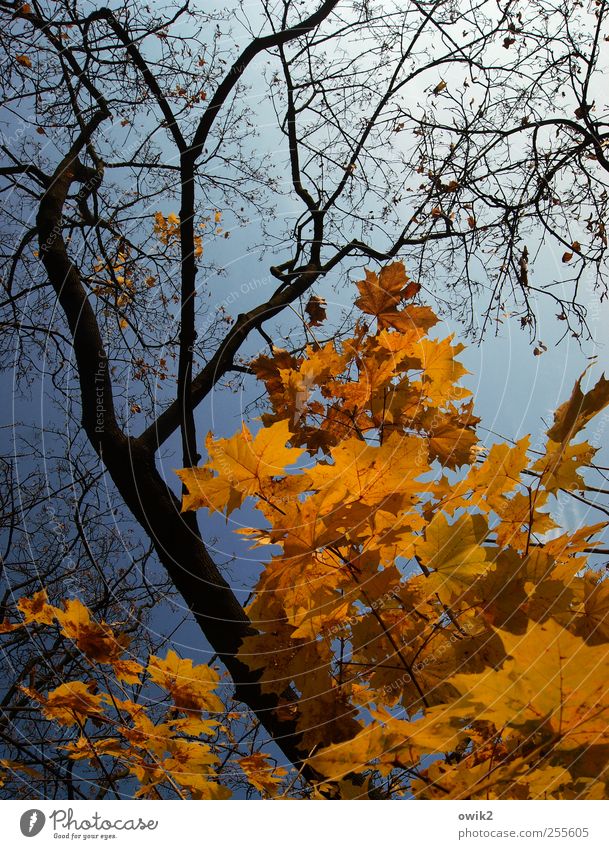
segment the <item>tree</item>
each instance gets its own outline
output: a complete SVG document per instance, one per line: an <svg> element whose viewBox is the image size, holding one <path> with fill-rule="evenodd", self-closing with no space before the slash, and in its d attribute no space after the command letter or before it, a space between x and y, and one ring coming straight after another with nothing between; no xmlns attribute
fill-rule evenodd
<svg viewBox="0 0 609 849"><path fill-rule="evenodd" d="M602 214L603 194L591 180L602 179L604 126L587 107L593 73L599 68L604 2L577 27L567 7L552 15L543 3L409 4L407 10L327 1L308 14L289 1L278 10L263 2L256 17L235 19L233 48L225 48L231 16L204 12L187 5L162 13L126 3L115 9L58 4L0 3L4 18L2 80L14 127L3 146L11 225L5 238L5 345L20 345L19 376L27 383L48 358L54 396L71 429L78 426L109 478L103 484L134 518L235 684L235 698L245 704L304 778L318 784L323 775L306 756L291 704L299 692L274 692L240 654L245 641L257 639L248 616L206 547L194 512L181 513L173 476L165 476L162 453L179 433L183 469L197 467L201 445L196 410L211 393L233 379L249 379L253 367L240 354L255 331L272 346L267 324L300 303L299 338L288 357L297 358L322 306L321 282L360 262L381 263L400 254L439 303L457 309L463 287L474 292L476 258L507 243L512 254L497 260L498 286L515 279L527 323L533 319L526 300L531 287L527 252L518 245L518 228L548 215L543 186L574 164L586 169L565 210L582 210L593 201ZM235 227L259 215L262 241L274 253L270 272L278 286L235 318L227 315L228 296L213 310L206 300ZM508 162L503 144L517 134L504 114L459 96L457 123L451 120L456 72L471 91L478 71L487 82L482 101L510 91L511 117L526 107L543 129L554 88L573 84L581 114L560 124L560 153L542 151L540 132L524 132L522 160ZM274 172L267 147L260 152L250 140L256 126L244 91L249 74L265 79L267 102L279 119L272 140L285 152ZM525 189L500 203L488 187L493 155L501 162L499 172L524 181ZM593 218L589 250L581 237L565 239L575 257L602 265L604 241ZM567 321L578 303L571 293L559 303ZM472 429L465 417L456 424L471 449ZM438 463L455 424L447 423L450 435L433 443ZM583 63L586 89L579 91L577 63ZM346 316L339 334L349 337L352 322ZM288 190L278 177L287 165ZM298 203L295 217L285 200Z"/></svg>
<svg viewBox="0 0 609 849"><path fill-rule="evenodd" d="M251 366L267 390L271 408L255 436L246 428L227 439L207 438L207 463L178 472L187 489L182 510L206 509L230 514L252 497L263 521L260 528L244 529L256 546L272 543L279 551L266 563L247 611L256 631L242 641L237 661L258 674L261 694L275 698L275 716L289 727L313 793L334 797L509 798L605 798L609 705L604 678L609 662L608 582L586 563L586 552L598 553L603 522L562 533L549 508L557 492L584 489L579 467L592 466L595 449L577 436L594 415L609 404L609 382L603 378L585 395L578 380L570 399L556 411L543 454L531 461L528 436L513 444L497 444L476 463L477 434L470 393L458 386L464 373L453 338L431 339L428 332L438 320L429 308L411 302L420 287L409 280L398 262L358 283L361 318L351 339L308 346L300 358L283 351L258 357ZM243 771L251 786L266 796L289 795L299 779L258 748L245 756L236 745L229 712L214 691L220 684L218 673L168 651L165 658L151 654L145 666L128 658L125 636L99 621L76 599L55 608L43 592L20 600L18 621L4 623L5 632L53 628L81 652L85 665L107 667L104 692L80 680L66 681L45 693L24 686L21 691L40 706L45 717L78 733L62 744L74 761L87 761L103 777L134 776L140 785L135 795L224 798L231 793L222 777L228 763ZM152 689L164 690L162 715L154 717ZM442 755L426 767L425 755Z"/></svg>

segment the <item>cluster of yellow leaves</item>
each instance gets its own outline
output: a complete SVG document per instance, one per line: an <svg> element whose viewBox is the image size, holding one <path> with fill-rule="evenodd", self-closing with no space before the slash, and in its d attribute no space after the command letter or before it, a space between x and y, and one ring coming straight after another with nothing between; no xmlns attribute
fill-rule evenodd
<svg viewBox="0 0 609 849"><path fill-rule="evenodd" d="M186 487L183 510L204 508L229 514L250 497L263 517L259 528L244 529L256 545L274 545L276 551L264 567L248 611L258 631L242 643L241 659L259 672L263 688L281 697L289 685L300 697L291 708L314 770L353 792L365 793L366 781L353 785L352 776L396 776L394 791L428 798L595 797L609 790L609 692L605 692L609 647L609 584L586 563L603 523L563 533L550 513L556 493L583 487L582 467L590 466L596 449L575 437L595 414L609 404L609 381L602 379L586 394L578 380L571 399L557 410L543 453L531 456L528 437L485 450L479 445L470 393L459 384L466 371L457 358L463 346L428 333L438 320L429 308L413 302L420 290L397 261L359 282L356 305L363 314L351 338L308 347L300 356L281 349L250 364L266 388L270 405L255 436L246 428L230 439L207 438L208 461L202 467L177 472ZM441 754L428 767L421 758Z"/></svg>
<svg viewBox="0 0 609 849"><path fill-rule="evenodd" d="M154 216L154 233L163 245L170 247L179 245L180 241L180 217L174 213L169 213L166 217L162 212L157 211ZM212 220L215 227L214 231L215 235L219 235L223 233L222 228L218 226L222 219L222 213L216 210L212 216L205 216L199 226L199 230L204 230ZM203 254L203 243L201 234L194 235L194 254L197 259Z"/></svg>
<svg viewBox="0 0 609 849"><path fill-rule="evenodd" d="M164 660L155 656L151 657L148 667L148 672L152 680L170 694L176 707L180 710L189 713L203 710L217 712L222 711L223 705L214 692L218 682L217 673L207 665L194 666L190 659L180 659L174 651L170 650Z"/></svg>
<svg viewBox="0 0 609 849"><path fill-rule="evenodd" d="M105 621L97 621L86 606L78 599L66 599L59 608L50 604L45 589L17 601L18 621L0 623L0 634L9 634L26 628L55 629L68 644L79 651L92 673L86 681L71 679L44 693L32 686L19 688L40 710L43 717L67 729L73 739L61 746L74 761L87 761L90 767L99 769L105 758L113 760L117 772L134 777L139 785L135 796L155 798L169 794L195 799L225 799L231 795L230 789L222 783L216 769L220 761L215 742L219 737L235 749L234 764L240 767L253 789L269 797L277 796L287 771L272 764L268 756L260 752L241 757L230 727L224 723L233 717L216 693L220 683L218 672L206 664L195 664L189 659L182 659L171 648L164 657L150 655L145 665L126 656L129 640ZM21 771L39 779L41 774L18 762L1 761L3 770ZM133 692L147 697L138 702L132 700ZM112 770L102 767L100 781ZM135 691L128 692L124 685L136 685Z"/></svg>
<svg viewBox="0 0 609 849"><path fill-rule="evenodd" d="M95 621L87 607L75 599L66 600L61 607L51 606L44 590L29 598L22 598L16 603L22 620L0 625L0 633L10 633L25 627L56 625L62 637L78 649L89 664L93 675L99 665L109 667L104 677L108 685L107 691L101 691L97 679L67 681L43 694L33 687L21 687L22 691L39 707L43 717L79 734L63 747L73 760L88 760L93 767L98 767L102 758L110 758L140 783L136 795L156 798L166 789L183 798L228 798L231 790L220 784L214 768L220 760L210 742L222 727L219 720L205 714L222 714L225 708L215 692L219 684L219 674L207 665L194 666L191 660L181 660L171 649L164 658L151 655L146 666L124 656L128 643L124 635L116 633L107 623ZM143 681L153 682L164 694L164 700L168 702L164 717L152 719L149 705L132 701L120 683L141 685ZM4 769L25 770L20 763L3 763Z"/></svg>
<svg viewBox="0 0 609 849"><path fill-rule="evenodd" d="M122 251L118 251L115 258L111 261L98 260L93 267L93 271L96 276L92 291L99 296L114 296L117 307L123 307L131 302L135 286L129 261L128 254Z"/></svg>
<svg viewBox="0 0 609 849"><path fill-rule="evenodd" d="M172 212L168 216L164 216L159 210L154 214L154 233L162 244L168 246L179 244L180 234L180 220L179 216ZM199 236L198 253L198 257L202 252L202 246L201 239Z"/></svg>
<svg viewBox="0 0 609 849"><path fill-rule="evenodd" d="M91 291L107 303L111 303L120 316L134 301L138 289L142 286L148 289L156 285L156 278L150 274L142 275L144 284L136 283L136 269L134 264L130 259L127 249L118 251L113 259L102 260L100 257L93 267L93 275L91 281ZM122 316L119 320L119 326L123 329L127 328L129 322Z"/></svg>
<svg viewBox="0 0 609 849"><path fill-rule="evenodd" d="M91 664L103 664L111 667L116 678L121 681L131 684L140 683L140 676L144 671L140 664L124 657L129 642L124 634L117 634L107 623L95 621L91 616L90 610L78 599L67 599L61 608L50 605L46 591L42 590L30 598L25 597L17 600L17 607L22 616L21 622L11 623L7 620L0 624L0 634L14 631L30 625L51 625L56 622L62 636L73 643L76 647Z"/></svg>

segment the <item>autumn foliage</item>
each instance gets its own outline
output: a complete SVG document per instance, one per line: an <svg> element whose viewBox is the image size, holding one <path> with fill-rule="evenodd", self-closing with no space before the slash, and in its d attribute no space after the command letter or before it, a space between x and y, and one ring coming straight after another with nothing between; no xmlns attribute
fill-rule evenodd
<svg viewBox="0 0 609 849"><path fill-rule="evenodd" d="M357 283L359 319L351 337L310 344L301 355L276 349L249 364L266 389L269 405L254 433L247 426L228 439L207 438L206 464L177 472L185 488L183 511L205 508L230 516L249 498L260 514L259 527L241 529L262 552L265 563L247 611L257 631L241 644L240 659L259 673L263 689L280 697L278 710L296 722L303 759L316 777L305 794L345 798L410 797L428 799L607 798L609 775L609 585L589 562L605 523L566 530L552 514L558 492L579 490L596 450L578 434L609 401L609 381L602 379L586 394L578 381L570 398L556 411L543 452L531 452L528 438L481 447L470 392L462 387L461 345L437 333L438 319L430 308L415 302L420 290L397 261ZM138 784L138 795L158 796L169 790L187 798L223 798L231 794L217 770L221 735L232 735L230 710L216 693L220 680L216 670L181 659L173 650L140 664L129 658L125 639L74 599L54 608L44 592L18 603L19 614L0 627L6 634L19 627L53 628L78 648L89 665L106 669L106 692L73 680L50 692L23 691L50 721L75 729L69 753L103 775L104 762L119 762ZM275 757L258 750L235 758L253 789L265 796L290 795L298 785L296 771L275 766ZM157 687L164 695L164 715L152 717L146 703L122 691ZM311 339L325 316L320 298L309 309Z"/></svg>

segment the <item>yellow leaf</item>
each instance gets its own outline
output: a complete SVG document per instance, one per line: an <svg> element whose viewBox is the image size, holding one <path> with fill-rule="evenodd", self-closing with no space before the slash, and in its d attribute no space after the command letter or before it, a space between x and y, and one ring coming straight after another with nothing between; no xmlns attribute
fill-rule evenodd
<svg viewBox="0 0 609 849"><path fill-rule="evenodd" d="M56 609L48 603L48 597L46 589L36 593L30 598L22 597L17 602L17 606L22 614L24 619L24 624L35 623L52 625L55 619Z"/></svg>
<svg viewBox="0 0 609 849"><path fill-rule="evenodd" d="M541 481L548 492L554 493L561 489L567 491L585 488L585 482L577 470L583 466L589 466L597 450L587 442L571 445L564 442L558 443L548 440L545 455L534 464L533 469L541 473Z"/></svg>
<svg viewBox="0 0 609 849"><path fill-rule="evenodd" d="M267 428L261 428L254 437L244 423L241 432L228 439L215 440L209 435L207 445L210 459L207 465L221 478L245 495L264 492L266 483L272 478L285 475L285 467L295 463L302 454L302 449L286 447L286 443L292 435L289 430L288 422L284 420L275 423Z"/></svg>
<svg viewBox="0 0 609 849"><path fill-rule="evenodd" d="M414 437L402 436L395 432L380 446L371 446L354 437L345 440L332 450L333 465L318 463L306 472L313 489L325 492L327 501L326 506L356 502L393 512L403 509L404 505L415 500L415 493L422 488L417 479L429 470L426 455L422 454L420 440Z"/></svg>
<svg viewBox="0 0 609 849"><path fill-rule="evenodd" d="M467 421L455 416L453 410L443 414L433 410L428 410L420 417L421 425L428 430L428 444L430 460L438 460L445 468L453 469L472 463L473 451L478 442L478 438L473 426L478 420L474 419L471 424Z"/></svg>
<svg viewBox="0 0 609 849"><path fill-rule="evenodd" d="M246 495L242 490L235 487L230 480L213 474L212 470L204 466L200 467L176 470L176 473L187 489L187 493L183 494L181 512L205 508L211 511L226 512L227 516L234 510L240 507Z"/></svg>
<svg viewBox="0 0 609 849"><path fill-rule="evenodd" d="M91 619L91 615L89 609L77 599L69 599L64 602L64 610L56 609L55 616L65 637L73 642L89 659L102 663L113 663L118 660L125 650L126 642L124 637L116 635L111 628L104 623L98 623Z"/></svg>
<svg viewBox="0 0 609 849"><path fill-rule="evenodd" d="M97 755L110 755L116 757L120 757L125 754L125 749L121 746L118 738L110 738L94 741L82 735L77 741L69 743L60 747L69 753L68 755L71 760L78 760L91 759Z"/></svg>
<svg viewBox="0 0 609 849"><path fill-rule="evenodd" d="M218 674L206 664L194 666L192 660L179 658L175 651L169 650L165 659L153 655L150 658L147 670L152 680L161 687L169 692L177 708L185 712L205 710L219 713L223 708L222 701L213 693L219 682Z"/></svg>
<svg viewBox="0 0 609 849"><path fill-rule="evenodd" d="M528 465L527 451L531 437L525 436L513 446L503 443L492 446L486 459L478 466L473 466L469 474L452 489L452 499L447 499L449 504L455 508L468 502L474 504L486 512L501 508L504 503L504 496L515 489L521 483L521 475Z"/></svg>
<svg viewBox="0 0 609 849"><path fill-rule="evenodd" d="M274 766L270 761L270 756L261 752L256 752L246 757L242 757L238 758L239 765L244 772L250 784L256 789L266 795L273 797L277 795L282 779L287 775L287 771L283 768Z"/></svg>
<svg viewBox="0 0 609 849"><path fill-rule="evenodd" d="M241 505L245 497L258 493L263 495L272 482L272 478L285 475L285 466L295 463L302 454L302 449L286 447L285 443L292 437L287 420L283 420L261 429L254 438L244 423L241 432L228 439L213 440L212 434L208 435L207 446L210 459L207 465L201 468L176 470L178 475L188 489L188 494L183 498L182 511L196 509L203 506L220 511L227 510L228 514Z"/></svg>
<svg viewBox="0 0 609 849"><path fill-rule="evenodd" d="M534 500L528 493L518 492L512 497L496 505L494 509L500 520L500 524L493 529L497 536L497 543L502 546L509 544L513 548L518 549L523 548L531 533L542 534L557 527L556 524L548 513L541 512L540 508L546 503L548 495L544 490L536 493Z"/></svg>
<svg viewBox="0 0 609 849"><path fill-rule="evenodd" d="M450 526L442 513L438 513L427 527L424 540L416 544L417 555L425 567L437 574L436 585L458 591L474 581L488 569L491 552L482 545L488 534L488 526L485 518L478 514L461 516Z"/></svg>
<svg viewBox="0 0 609 849"><path fill-rule="evenodd" d="M464 735L453 723L452 719L443 707L431 709L423 719L412 722L396 719L386 713L376 713L377 721L372 722L351 740L327 747L309 759L309 763L317 771L331 780L339 780L349 773L357 773L369 768L374 763L383 774L397 767L411 767L417 764L423 754L454 750Z"/></svg>
<svg viewBox="0 0 609 849"><path fill-rule="evenodd" d="M60 685L42 700L44 716L54 720L63 725L69 726L83 721L89 717L102 715L102 707L103 695L94 695L83 682L75 681Z"/></svg>
<svg viewBox="0 0 609 849"><path fill-rule="evenodd" d="M421 361L424 380L423 391L432 401L441 402L450 395L451 387L464 375L468 373L461 363L456 360L455 356L463 350L464 346L460 344L451 345L453 336L439 341L422 338L415 347L416 355Z"/></svg>
<svg viewBox="0 0 609 849"><path fill-rule="evenodd" d="M544 544L544 551L553 556L557 562L564 562L573 558L573 555L593 549L602 545L602 543L593 541L590 538L606 528L608 524L607 522L600 522L593 525L584 526L579 528L574 533L566 533L559 536L555 537Z"/></svg>
<svg viewBox="0 0 609 849"><path fill-rule="evenodd" d="M508 656L500 670L492 669L478 675L456 675L450 680L462 695L461 705L470 707L478 719L485 718L492 719L498 727L517 728L532 734L536 728L557 741L553 744L567 749L591 743L609 742L609 694L606 683L609 677L609 647L607 643L593 648L550 618L542 624L531 624L525 635L515 635L505 631L498 631Z"/></svg>
<svg viewBox="0 0 609 849"><path fill-rule="evenodd" d="M581 389L581 381L585 373L585 371L576 382L570 399L559 407L554 415L554 423L548 431L549 439L557 443L567 442L587 424L590 419L609 404L609 381L602 376L593 388L584 394Z"/></svg>
<svg viewBox="0 0 609 849"><path fill-rule="evenodd" d="M112 663L117 679L129 684L137 684L141 683L139 675L140 676L144 671L143 667L136 661L123 660L117 660Z"/></svg>

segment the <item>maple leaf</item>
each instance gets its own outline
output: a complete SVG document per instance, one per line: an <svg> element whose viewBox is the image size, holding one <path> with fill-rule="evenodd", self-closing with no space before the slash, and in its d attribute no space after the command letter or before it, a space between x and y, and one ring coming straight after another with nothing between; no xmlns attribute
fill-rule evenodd
<svg viewBox="0 0 609 849"><path fill-rule="evenodd" d="M420 441L414 437L406 437L393 432L382 446L371 446L352 436L331 450L333 464L318 464L306 472L313 489L327 492L327 508L339 503L360 502L365 505L380 507L392 513L415 499L415 494L420 488L417 479L429 470L426 458L421 452Z"/></svg>
<svg viewBox="0 0 609 849"><path fill-rule="evenodd" d="M507 762L501 770L492 770L492 762L483 758L480 762L472 758L464 758L455 766L442 761L434 762L424 773L424 780L413 782L413 789L418 798L441 798L446 800L469 799L539 799L552 798L551 792L563 782L572 780L569 772L562 767L545 764L540 768L531 768L527 758L518 758ZM496 751L497 760L501 752Z"/></svg>
<svg viewBox="0 0 609 849"><path fill-rule="evenodd" d="M266 356L259 357L252 365L257 377L264 380L274 410L273 414L263 414L262 419L266 426L276 421L287 419L293 435L292 440L293 445L303 444L300 438L306 416L312 409L307 402L314 387L341 373L348 358L337 351L333 341L329 341L323 346L306 346L305 357L296 359L282 351L276 354L275 364Z"/></svg>
<svg viewBox="0 0 609 849"><path fill-rule="evenodd" d="M606 522L600 522L593 525L584 526L571 533L566 533L547 541L544 545L544 551L553 556L557 562L565 562L571 560L575 554L592 550L601 544L590 539L590 538L606 528L609 524Z"/></svg>
<svg viewBox="0 0 609 849"><path fill-rule="evenodd" d="M392 329L384 328L377 333L374 338L374 345L382 357L386 357L389 354L395 366L403 366L406 359L407 361L406 365L417 369L421 367L421 360L416 346L420 339L420 334L406 331L397 332Z"/></svg>
<svg viewBox="0 0 609 849"><path fill-rule="evenodd" d="M428 525L425 532L425 538L416 545L417 555L426 568L434 572L437 587L461 591L464 585L469 585L485 572L492 552L483 546L488 533L488 523L482 515L462 515L450 526L442 513L438 513Z"/></svg>
<svg viewBox="0 0 609 849"><path fill-rule="evenodd" d="M444 466L450 469L455 469L464 465L470 465L473 455L473 449L478 443L478 437L473 427L475 420L470 424L456 417L450 411L443 413L432 410L427 410L419 417L421 424L428 432L428 448L430 460L437 460Z"/></svg>
<svg viewBox="0 0 609 849"><path fill-rule="evenodd" d="M85 736L81 736L75 741L60 747L67 752L70 760L82 760L101 755L108 755L116 757L122 757L126 752L118 738L107 738L93 741Z"/></svg>
<svg viewBox="0 0 609 849"><path fill-rule="evenodd" d="M287 775L287 771L283 768L274 766L270 762L270 756L264 753L259 752L255 752L248 756L238 758L237 762L245 774L250 784L256 789L268 796L273 797L277 795L279 787L283 778Z"/></svg>
<svg viewBox="0 0 609 849"><path fill-rule="evenodd" d="M124 636L118 636L104 623L98 623L91 619L90 610L78 599L69 599L64 602L64 610L56 609L55 616L62 630L64 636L74 642L77 647L90 659L102 663L112 663L120 658L126 648L126 640Z"/></svg>
<svg viewBox="0 0 609 849"><path fill-rule="evenodd" d="M439 341L421 338L416 347L416 355L420 359L423 372L423 391L432 401L441 402L449 395L454 384L464 375L468 373L461 363L456 360L455 356L465 348L462 344L452 345L453 336Z"/></svg>
<svg viewBox="0 0 609 849"><path fill-rule="evenodd" d="M68 726L83 722L88 717L102 716L102 703L105 697L101 694L96 695L92 693L87 685L80 681L74 681L61 685L40 699L43 706L43 713L47 718L52 719L63 725Z"/></svg>
<svg viewBox="0 0 609 849"><path fill-rule="evenodd" d="M20 629L26 625L34 623L50 625L54 622L56 609L48 603L48 596L46 590L42 590L29 597L21 597L17 602L17 607L22 615L23 621L11 624L7 618L0 625L0 634L7 633Z"/></svg>
<svg viewBox="0 0 609 849"><path fill-rule="evenodd" d="M210 511L225 512L228 516L236 509L240 507L246 497L244 492L232 484L231 480L220 476L216 476L210 468L203 466L176 470L176 473L188 491L183 494L181 510L183 512L205 508Z"/></svg>
<svg viewBox="0 0 609 849"><path fill-rule="evenodd" d="M167 746L172 757L163 761L163 766L182 783L188 780L188 774L193 772L213 774L209 767L219 762L218 756L212 752L209 746L204 742L179 739L170 739Z"/></svg>
<svg viewBox="0 0 609 849"><path fill-rule="evenodd" d="M318 635L343 623L348 617L351 606L350 600L337 593L332 583L341 583L334 581L328 585L311 581L307 570L307 582L302 586L297 603L293 595L285 598L284 607L290 623L296 626L291 635L293 639L316 639ZM330 573L332 577L340 574L335 567Z"/></svg>
<svg viewBox="0 0 609 849"><path fill-rule="evenodd" d="M587 424L590 419L609 404L609 381L602 376L592 389L583 394L581 387L581 381L585 374L585 371L576 382L570 398L556 410L552 427L548 431L548 438L556 443L568 442Z"/></svg>
<svg viewBox="0 0 609 849"><path fill-rule="evenodd" d="M144 668L137 661L123 660L116 660L111 663L118 680L122 681L128 684L137 684L141 683L140 676L144 673Z"/></svg>
<svg viewBox="0 0 609 849"><path fill-rule="evenodd" d="M577 470L583 466L589 466L597 450L585 442L574 445L564 443L558 443L548 440L546 447L545 455L534 464L533 469L541 473L541 481L548 492L554 493L561 489L566 491L585 488L585 482Z"/></svg>
<svg viewBox="0 0 609 849"><path fill-rule="evenodd" d="M432 327L439 321L430 308L426 306L420 306L410 305L399 311L383 313L379 322L379 327L391 327L402 333L414 333L420 338Z"/></svg>
<svg viewBox="0 0 609 849"><path fill-rule="evenodd" d="M342 372L345 367L349 354L339 352L336 348L335 343L331 340L323 346L307 346L304 357L297 369L302 378L304 383L310 386L321 385Z"/></svg>
<svg viewBox="0 0 609 849"><path fill-rule="evenodd" d="M34 622L48 625L53 624L55 619L56 609L48 603L48 596L46 590L41 590L29 598L23 597L18 600L17 605L24 618L24 623L27 624Z"/></svg>
<svg viewBox="0 0 609 849"><path fill-rule="evenodd" d="M215 441L208 439L208 446L210 457L209 467L232 482L234 486L247 495L263 491L265 485L271 478L284 475L286 466L296 463L302 453L300 449L286 447L286 443L292 435L286 421L280 421L267 428L262 428L253 438L247 426L243 425L241 433L229 439Z"/></svg>
<svg viewBox="0 0 609 849"><path fill-rule="evenodd" d="M308 323L310 327L315 327L321 325L326 318L326 311L327 303L325 299L316 295L312 295L306 305L305 311L309 319Z"/></svg>
<svg viewBox="0 0 609 849"><path fill-rule="evenodd" d="M414 722L401 721L382 711L372 711L376 719L349 741L333 745L322 750L308 761L314 769L331 780L337 780L350 773L362 772L373 764L384 775L399 766L407 768L417 764L422 754L454 750L464 735L452 718L447 716L445 707L431 709L424 718Z"/></svg>
<svg viewBox="0 0 609 849"><path fill-rule="evenodd" d="M412 297L418 291L417 284L410 285L402 262L396 262L384 267L378 275L366 268L365 275L365 280L356 284L361 295L355 300L355 305L363 312L373 316L379 320L379 327L386 326L389 317L396 313L397 307L402 301Z"/></svg>
<svg viewBox="0 0 609 849"><path fill-rule="evenodd" d="M297 369L302 360L296 357L284 350L275 347L273 350L273 356L261 355L250 362L250 367L258 379L265 383L268 394L272 400L276 392L281 390L281 380L279 376L281 369Z"/></svg>
<svg viewBox="0 0 609 849"><path fill-rule="evenodd" d="M178 475L188 488L189 492L183 500L182 509L187 510L205 506L230 512L242 504L245 497L265 492L273 477L284 475L286 466L295 463L303 452L299 449L286 447L285 443L292 437L287 421L283 420L261 429L254 438L244 423L241 432L228 439L214 440L210 434L206 442L210 459L206 466L199 469L185 469L177 470ZM209 475L212 471L217 475L213 478Z"/></svg>
<svg viewBox="0 0 609 849"><path fill-rule="evenodd" d="M387 567L379 574L384 576L382 580L387 580L387 576L391 571L389 567L399 558L409 559L414 556L414 545L418 538L414 533L424 529L426 523L424 518L419 512L411 511L401 514L397 517L393 514L378 508L367 517L367 522L363 529L363 542L366 552L378 552L380 562Z"/></svg>
<svg viewBox="0 0 609 849"><path fill-rule="evenodd" d="M486 459L478 466L473 466L468 474L451 490L451 499L447 502L454 509L467 503L474 504L486 512L496 509L501 509L506 495L520 485L522 474L528 465L527 452L531 437L525 436L512 446L505 444L496 444L492 446ZM460 496L467 494L462 502Z"/></svg>
<svg viewBox="0 0 609 849"><path fill-rule="evenodd" d="M153 681L169 693L178 709L184 711L205 711L220 712L223 708L222 701L213 693L219 682L218 674L206 664L194 666L192 660L179 658L175 651L169 650L165 659L152 655L149 660L147 671Z"/></svg>
<svg viewBox="0 0 609 849"><path fill-rule="evenodd" d="M494 507L494 511L500 519L500 524L494 527L498 545L504 545L508 544L517 549L524 546L532 533L541 534L558 527L548 512L542 512L539 508L543 507L547 500L548 492L541 491L536 493L534 501L529 493L518 492L513 497L505 499Z"/></svg>

